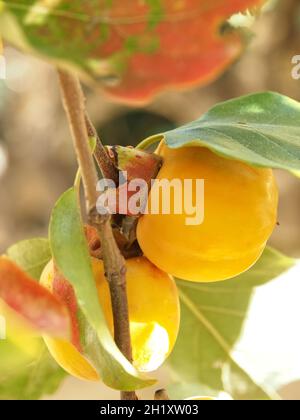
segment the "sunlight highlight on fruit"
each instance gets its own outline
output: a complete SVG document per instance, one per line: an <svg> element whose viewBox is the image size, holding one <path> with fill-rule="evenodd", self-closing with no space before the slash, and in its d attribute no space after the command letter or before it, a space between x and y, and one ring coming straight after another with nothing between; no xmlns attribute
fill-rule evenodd
<svg viewBox="0 0 300 420"><path fill-rule="evenodd" d="M152 323L148 324L144 323L138 323L132 322L130 325L131 337L133 345L133 353L134 365L138 370L147 372L156 370L158 368L163 364L169 352L169 339L168 332L162 327L156 323Z"/></svg>

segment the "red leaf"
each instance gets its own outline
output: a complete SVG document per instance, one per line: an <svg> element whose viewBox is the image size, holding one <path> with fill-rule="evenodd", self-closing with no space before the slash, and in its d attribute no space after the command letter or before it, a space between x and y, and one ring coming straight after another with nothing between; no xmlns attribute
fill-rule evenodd
<svg viewBox="0 0 300 420"><path fill-rule="evenodd" d="M69 337L70 333L70 320L67 308L54 296L47 290L32 279L10 260L4 257L0 257L0 298L10 307L32 324L35 328L41 332L52 336L61 337Z"/></svg>
<svg viewBox="0 0 300 420"><path fill-rule="evenodd" d="M145 103L162 90L185 88L210 82L223 72L237 57L242 50L244 42L239 32L221 33L222 24L233 14L263 5L266 0L120 0L116 1L98 0L93 1L71 0L62 0L58 2L42 2L49 8L48 13L41 13L36 1L28 0L25 7L18 7L18 3L25 3L20 0L12 2L7 1L7 10L15 16L26 39L21 41L11 33L7 34L8 40L23 48L30 45L30 51L35 50L59 64L65 63L69 67L76 68L85 79L98 84L112 97L119 101L135 103Z"/></svg>
<svg viewBox="0 0 300 420"><path fill-rule="evenodd" d="M211 81L221 74L240 53L242 48L242 39L237 33L224 36L220 36L220 28L223 22L235 13L245 11L249 8L262 5L265 0L167 0L161 2L163 8L162 21L151 31L146 29L149 6L145 2L129 0L124 0L113 3L112 10L108 11L108 17L115 20L131 16L134 23L134 16L140 16L140 23L130 24L117 24L113 26L109 39L102 47L100 55L109 57L124 49L124 45L130 36L139 36L138 50L147 49L147 45L155 40L160 47L153 53L136 52L128 58L124 58L124 70L120 84L107 89L110 95L121 101L141 103L146 102L162 90L173 88L186 88L196 85L202 85Z"/></svg>

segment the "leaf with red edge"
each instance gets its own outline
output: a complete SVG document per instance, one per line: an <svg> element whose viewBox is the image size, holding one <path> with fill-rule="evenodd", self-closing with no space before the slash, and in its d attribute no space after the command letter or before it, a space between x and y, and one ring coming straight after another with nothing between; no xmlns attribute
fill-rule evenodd
<svg viewBox="0 0 300 420"><path fill-rule="evenodd" d="M23 271L14 263L5 257L0 257L0 298L10 307L34 326L38 330L49 335L60 337L69 337L70 333L70 320L67 309L60 301Z"/></svg>
<svg viewBox="0 0 300 420"><path fill-rule="evenodd" d="M54 273L53 288L52 293L61 300L65 304L68 309L70 315L71 323L71 327L72 333L71 340L72 344L76 347L79 352L82 352L82 348L80 340L80 335L79 326L78 322L77 315L79 309L74 289L72 286L56 268L54 268Z"/></svg>
<svg viewBox="0 0 300 420"><path fill-rule="evenodd" d="M145 103L162 90L173 88L185 88L210 82L223 72L241 52L244 40L239 32L222 32L223 23L234 14L262 6L266 0L121 0L96 0L92 1L72 0L17 0L11 1L7 0L4 11L0 16L0 26L3 36L21 48L36 52L53 60L61 65L75 68L86 80L100 84L109 95L120 101L136 103Z"/></svg>

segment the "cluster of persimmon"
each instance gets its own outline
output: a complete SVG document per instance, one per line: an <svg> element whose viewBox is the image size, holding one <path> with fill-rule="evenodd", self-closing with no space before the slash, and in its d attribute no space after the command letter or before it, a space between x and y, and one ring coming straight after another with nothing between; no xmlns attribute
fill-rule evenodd
<svg viewBox="0 0 300 420"><path fill-rule="evenodd" d="M272 169L255 167L240 161L224 158L203 147L186 147L178 149L170 149L162 142L156 152L164 160L157 179L205 179L205 215L203 223L199 225L186 225L186 214L145 214L140 217L137 227L137 241L143 253L142 257L131 258L127 260L127 284L130 325L134 364L139 371L151 371L156 369L162 364L173 349L178 334L180 319L180 310L178 293L174 278L195 282L213 282L225 280L236 276L248 270L260 257L273 230L277 220L278 192ZM70 373L82 379L99 380L96 371L72 343L47 337L45 340L50 351L59 364ZM111 331L113 334L113 319L110 298L102 261L91 257L95 280L99 294L99 300ZM42 284L52 291L54 275L53 262L46 267L41 280Z"/></svg>

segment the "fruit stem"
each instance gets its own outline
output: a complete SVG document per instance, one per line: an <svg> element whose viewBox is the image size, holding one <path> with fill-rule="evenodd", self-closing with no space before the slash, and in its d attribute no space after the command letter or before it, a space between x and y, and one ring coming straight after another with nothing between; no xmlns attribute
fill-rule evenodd
<svg viewBox="0 0 300 420"><path fill-rule="evenodd" d="M169 397L166 390L165 389L161 389L161 390L156 391L154 400L163 400L161 401L166 400L164 401L169 400L171 399Z"/></svg>
<svg viewBox="0 0 300 420"><path fill-rule="evenodd" d="M73 139L74 146L83 181L86 196L87 212L90 223L96 227L99 233L103 254L103 259L106 275L110 289L112 303L114 322L114 332L116 344L127 359L132 363L132 353L129 323L128 303L126 285L126 264L114 237L109 215L100 215L97 211L96 206L98 195L96 188L98 179L95 165L89 143L89 136L92 129L95 136L95 130L87 115L84 95L78 78L67 72L62 71L58 71L64 107L67 115ZM121 392L121 399L128 400L137 400L136 392ZM107 162L106 156L102 153L106 151L97 135L97 141L101 155L101 162Z"/></svg>

